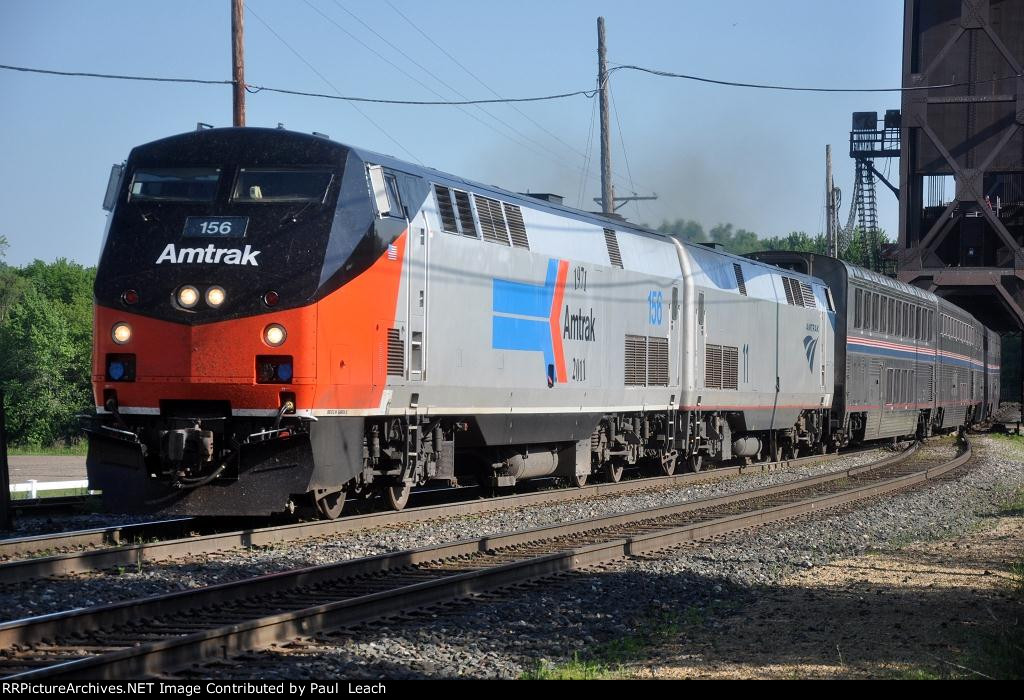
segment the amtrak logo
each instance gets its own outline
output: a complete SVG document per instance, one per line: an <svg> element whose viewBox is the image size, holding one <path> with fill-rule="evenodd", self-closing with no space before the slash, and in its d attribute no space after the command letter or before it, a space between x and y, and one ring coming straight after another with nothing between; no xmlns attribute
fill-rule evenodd
<svg viewBox="0 0 1024 700"><path fill-rule="evenodd" d="M810 370L813 371L814 365L814 360L818 339L808 335L803 340L804 347Z"/></svg>
<svg viewBox="0 0 1024 700"><path fill-rule="evenodd" d="M541 285L494 278L492 292L492 349L534 351L543 354L545 373L548 386L568 382L562 341L564 331L569 339L583 339L594 332L595 321L581 310L578 315L566 314L565 328L559 323L568 269L568 261L552 259L548 262L545 280Z"/></svg>
<svg viewBox="0 0 1024 700"><path fill-rule="evenodd" d="M198 263L206 263L234 265L246 265L259 266L256 258L262 251L252 249L252 245L247 245L242 249L230 249L216 248L212 243L204 248L186 248L178 249L172 242L166 246L156 261L157 265L167 262L173 264Z"/></svg>

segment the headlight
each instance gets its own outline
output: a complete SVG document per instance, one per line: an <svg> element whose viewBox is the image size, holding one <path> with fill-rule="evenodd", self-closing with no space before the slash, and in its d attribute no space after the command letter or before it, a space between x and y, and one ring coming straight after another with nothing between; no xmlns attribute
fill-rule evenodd
<svg viewBox="0 0 1024 700"><path fill-rule="evenodd" d="M117 344L123 345L129 342L132 336L132 330L129 324L123 322L119 322L113 326L111 333L112 340Z"/></svg>
<svg viewBox="0 0 1024 700"><path fill-rule="evenodd" d="M264 329L263 338L266 343L272 347L276 347L283 344L287 336L285 328L278 324L270 324Z"/></svg>
<svg viewBox="0 0 1024 700"><path fill-rule="evenodd" d="M206 301L209 306L215 308L219 307L225 301L225 293L224 289L218 286L211 286L206 292Z"/></svg>
<svg viewBox="0 0 1024 700"><path fill-rule="evenodd" d="M189 309L194 308L200 297L199 291L193 286L187 285L180 288L177 294L177 302L182 308Z"/></svg>

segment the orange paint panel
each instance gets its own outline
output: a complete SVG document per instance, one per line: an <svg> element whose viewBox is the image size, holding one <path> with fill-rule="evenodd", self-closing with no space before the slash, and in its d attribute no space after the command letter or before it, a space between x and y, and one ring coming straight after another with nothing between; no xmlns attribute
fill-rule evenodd
<svg viewBox="0 0 1024 700"><path fill-rule="evenodd" d="M366 271L319 302L319 339L318 376L325 379L318 384L314 408L371 408L379 406L387 380L387 330L394 326L408 232L404 232L395 242L396 254L392 260L385 253ZM334 364L344 358L348 376L347 381L334 381L341 376ZM348 357L337 358L337 346L348 347Z"/></svg>
<svg viewBox="0 0 1024 700"><path fill-rule="evenodd" d="M94 311L94 342L93 381L97 404L101 404L104 387L117 390L119 405L126 406L157 408L161 399L230 400L233 408L277 408L281 390L294 391L301 408L310 406L316 377L316 305L197 326L189 326L129 313L124 310L97 306ZM255 356L267 354L292 355L295 377L291 385L257 385L255 381ZM136 357L136 382L105 382L105 364L106 353L134 353ZM263 329L272 322L285 326L288 336L281 346L273 349L262 340ZM114 344L109 332L116 322L128 322L132 328L132 338L126 345Z"/></svg>
<svg viewBox="0 0 1024 700"><path fill-rule="evenodd" d="M386 253L366 271L314 305L198 326L177 324L98 305L94 310L93 386L97 405L102 404L103 389L116 389L120 406L158 408L161 399L228 400L234 409L277 409L282 391L294 392L299 410L322 407L365 408L378 406L386 384L387 329L394 326L407 236L406 232L394 243L397 253L392 260ZM276 354L293 356L294 378L291 384L255 384L255 356ZM105 382L105 360L107 353L134 353L136 357L136 382ZM272 322L284 326L288 337L280 347L270 347L262 340L265 327ZM116 345L109 334L116 322L128 322L132 328L132 339L125 345Z"/></svg>

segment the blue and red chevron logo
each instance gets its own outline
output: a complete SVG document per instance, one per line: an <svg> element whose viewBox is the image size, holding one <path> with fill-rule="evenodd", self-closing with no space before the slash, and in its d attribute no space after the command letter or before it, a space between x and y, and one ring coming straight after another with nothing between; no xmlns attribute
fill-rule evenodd
<svg viewBox="0 0 1024 700"><path fill-rule="evenodd" d="M492 289L492 348L497 349L542 352L548 385L567 382L564 354L561 333L560 318L565 285L568 274L568 261L551 259L548 263L544 284L535 284L495 278Z"/></svg>

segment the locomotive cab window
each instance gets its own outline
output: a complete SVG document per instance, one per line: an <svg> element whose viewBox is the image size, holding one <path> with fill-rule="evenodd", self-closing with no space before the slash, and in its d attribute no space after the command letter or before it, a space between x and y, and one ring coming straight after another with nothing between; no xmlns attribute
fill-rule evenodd
<svg viewBox="0 0 1024 700"><path fill-rule="evenodd" d="M213 201L216 196L221 172L219 168L147 168L135 170L130 191L130 201L138 200L147 201L181 201L204 202Z"/></svg>
<svg viewBox="0 0 1024 700"><path fill-rule="evenodd" d="M232 195L232 201L239 202L266 203L299 202L323 202L333 176L331 172L324 170L298 170L251 168L241 168L238 173Z"/></svg>

